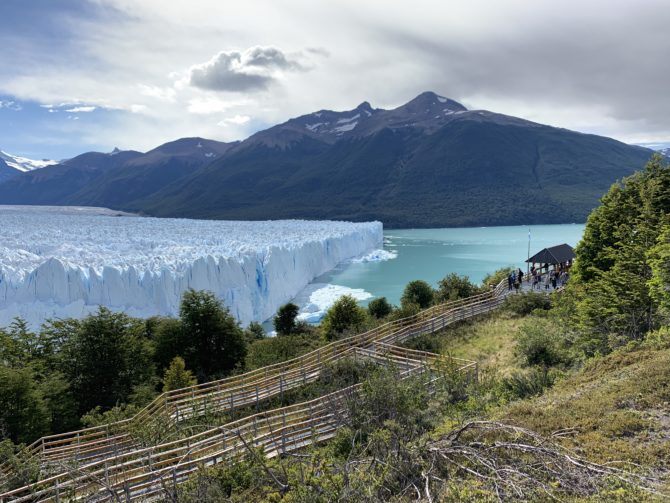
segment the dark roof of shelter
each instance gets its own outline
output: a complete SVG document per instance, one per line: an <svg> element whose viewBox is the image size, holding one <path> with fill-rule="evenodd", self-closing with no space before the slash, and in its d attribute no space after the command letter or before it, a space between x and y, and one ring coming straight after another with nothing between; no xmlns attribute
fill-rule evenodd
<svg viewBox="0 0 670 503"><path fill-rule="evenodd" d="M561 244L553 247L545 248L529 258L526 262L531 263L538 263L543 264L547 263L553 265L566 262L575 259L575 254L573 248L567 244Z"/></svg>

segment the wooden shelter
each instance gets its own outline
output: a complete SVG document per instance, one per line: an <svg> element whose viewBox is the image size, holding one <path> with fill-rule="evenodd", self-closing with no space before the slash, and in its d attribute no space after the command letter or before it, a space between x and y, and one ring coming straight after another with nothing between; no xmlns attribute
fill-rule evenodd
<svg viewBox="0 0 670 503"><path fill-rule="evenodd" d="M564 243L553 247L545 248L526 260L528 264L552 265L555 267L559 265L565 265L572 262L575 257L574 249L569 245Z"/></svg>

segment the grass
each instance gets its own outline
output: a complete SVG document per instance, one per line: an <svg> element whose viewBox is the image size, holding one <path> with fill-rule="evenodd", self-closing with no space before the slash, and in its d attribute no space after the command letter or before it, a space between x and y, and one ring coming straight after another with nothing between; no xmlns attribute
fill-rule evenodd
<svg viewBox="0 0 670 503"><path fill-rule="evenodd" d="M405 343L408 347L430 351L479 362L480 368L495 368L503 375L507 375L519 368L520 362L514 353L516 334L520 326L524 322L524 318L512 317L507 312L497 312L492 314L479 317L477 319L464 321L436 333L418 337Z"/></svg>
<svg viewBox="0 0 670 503"><path fill-rule="evenodd" d="M548 435L556 431L569 429L575 432L563 440L565 445L595 461L608 462L623 460L657 470L667 470L670 465L670 350L622 350L609 356L592 361L581 370L566 378L539 397L512 403L502 408L495 414L498 419L520 425Z"/></svg>

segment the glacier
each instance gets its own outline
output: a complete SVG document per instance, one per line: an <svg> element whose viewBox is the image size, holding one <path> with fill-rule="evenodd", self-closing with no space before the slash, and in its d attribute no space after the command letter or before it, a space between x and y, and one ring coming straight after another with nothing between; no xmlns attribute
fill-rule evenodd
<svg viewBox="0 0 670 503"><path fill-rule="evenodd" d="M83 317L102 306L134 316L177 315L182 294L189 288L212 291L243 325L270 318L279 306L289 301L315 278L347 260L365 256L382 247L382 222L353 223L349 222L289 220L271 221L221 221L142 217L100 208L18 206L0 206L0 326L6 326L18 315L34 327L50 318Z"/></svg>

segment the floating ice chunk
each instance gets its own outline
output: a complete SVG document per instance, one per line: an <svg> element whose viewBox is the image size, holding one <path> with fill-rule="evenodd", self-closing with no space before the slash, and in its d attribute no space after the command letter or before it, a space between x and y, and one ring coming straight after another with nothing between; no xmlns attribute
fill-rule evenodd
<svg viewBox="0 0 670 503"><path fill-rule="evenodd" d="M355 263L378 262L390 260L397 258L398 254L396 251L391 251L380 249L371 252L360 257L354 258L349 261Z"/></svg>
<svg viewBox="0 0 670 503"><path fill-rule="evenodd" d="M313 283L301 291L296 297L293 302L301 307L297 319L309 323L317 323L322 320L329 308L341 297L345 295L350 295L358 301L362 301L372 298L372 294L362 289L351 288L333 284Z"/></svg>

